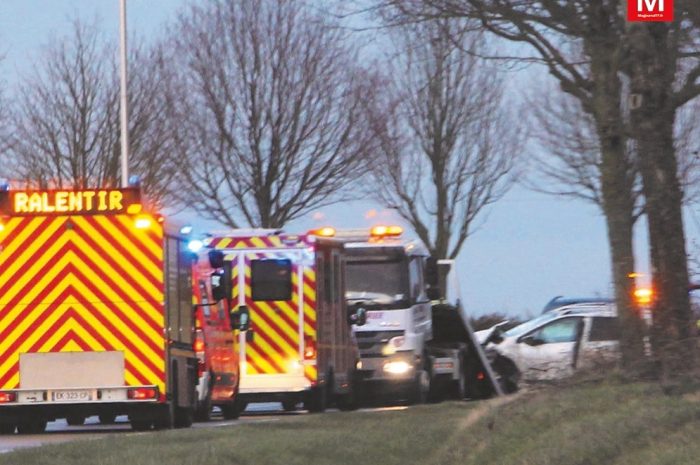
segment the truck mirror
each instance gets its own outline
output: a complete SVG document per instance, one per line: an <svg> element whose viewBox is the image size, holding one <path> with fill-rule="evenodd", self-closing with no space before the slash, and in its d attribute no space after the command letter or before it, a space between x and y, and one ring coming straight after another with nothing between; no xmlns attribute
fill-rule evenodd
<svg viewBox="0 0 700 465"><path fill-rule="evenodd" d="M349 315L348 320L350 325L362 326L366 324L367 318L367 313L366 309L362 307L358 307L355 312Z"/></svg>
<svg viewBox="0 0 700 465"><path fill-rule="evenodd" d="M211 282L212 296L215 302L226 299L227 300L232 300L232 288L230 262L228 262L224 264L224 270L218 270L212 273L211 278Z"/></svg>
<svg viewBox="0 0 700 465"><path fill-rule="evenodd" d="M439 281L438 262L436 258L431 256L426 259L425 266L425 280L426 284L430 287L437 288L439 285Z"/></svg>
<svg viewBox="0 0 700 465"><path fill-rule="evenodd" d="M218 250L210 250L208 253L209 260L211 268L215 269L224 267L224 255L222 251Z"/></svg>
<svg viewBox="0 0 700 465"><path fill-rule="evenodd" d="M440 300L442 297L441 293L439 288L433 287L429 287L426 291L427 296L429 300L433 301L436 300Z"/></svg>
<svg viewBox="0 0 700 465"><path fill-rule="evenodd" d="M366 324L367 320L367 312L365 308L359 307L355 313L356 319L355 325L358 326L362 326Z"/></svg>
<svg viewBox="0 0 700 465"><path fill-rule="evenodd" d="M235 312L231 312L230 318L231 322L231 329L236 329L242 331L247 331L250 326L250 315L248 307L244 305L240 305Z"/></svg>

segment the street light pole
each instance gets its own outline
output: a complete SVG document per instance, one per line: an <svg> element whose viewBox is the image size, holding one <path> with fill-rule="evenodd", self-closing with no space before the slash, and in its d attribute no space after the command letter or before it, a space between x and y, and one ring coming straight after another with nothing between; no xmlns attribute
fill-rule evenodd
<svg viewBox="0 0 700 465"><path fill-rule="evenodd" d="M128 130L127 86L127 48L126 25L126 0L120 0L120 68L121 74L120 78L121 94L120 114L121 136L121 185L124 189L129 186L128 177L129 141Z"/></svg>

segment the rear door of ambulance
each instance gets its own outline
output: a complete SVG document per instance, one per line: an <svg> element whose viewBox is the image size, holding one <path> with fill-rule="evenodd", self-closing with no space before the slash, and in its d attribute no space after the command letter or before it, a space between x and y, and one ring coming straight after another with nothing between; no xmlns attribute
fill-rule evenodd
<svg viewBox="0 0 700 465"><path fill-rule="evenodd" d="M313 279L312 266L303 262L303 249L262 249L239 250L229 256L232 260L232 278L234 285L233 305L246 305L250 312L250 329L238 335L241 364L241 393L296 392L307 389L316 378L315 365L304 360L305 341L309 346L315 339L315 316L313 294L310 284Z"/></svg>

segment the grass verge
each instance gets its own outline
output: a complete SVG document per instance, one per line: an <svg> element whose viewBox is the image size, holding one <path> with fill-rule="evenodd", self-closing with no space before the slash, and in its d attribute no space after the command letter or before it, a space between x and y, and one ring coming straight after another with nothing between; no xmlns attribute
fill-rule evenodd
<svg viewBox="0 0 700 465"><path fill-rule="evenodd" d="M380 464L538 465L653 464L696 465L700 456L700 395L666 396L656 385L607 383L544 391L520 396L509 402L454 402L418 407L401 411L333 413L282 418L278 421L219 428L115 435L108 438L23 450L0 456L0 464L38 465L43 464L137 465L222 464L344 464L361 465Z"/></svg>

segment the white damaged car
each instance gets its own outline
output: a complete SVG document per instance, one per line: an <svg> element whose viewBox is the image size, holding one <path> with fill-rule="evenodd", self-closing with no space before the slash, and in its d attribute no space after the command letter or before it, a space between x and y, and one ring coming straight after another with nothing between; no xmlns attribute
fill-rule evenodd
<svg viewBox="0 0 700 465"><path fill-rule="evenodd" d="M504 332L500 330L500 325L485 331L481 331L476 335L485 346L495 370L500 376L506 390L514 392L520 380L529 381L556 380L572 375L577 369L598 367L616 361L619 356L619 324L614 304L605 303L571 305L558 308Z"/></svg>

